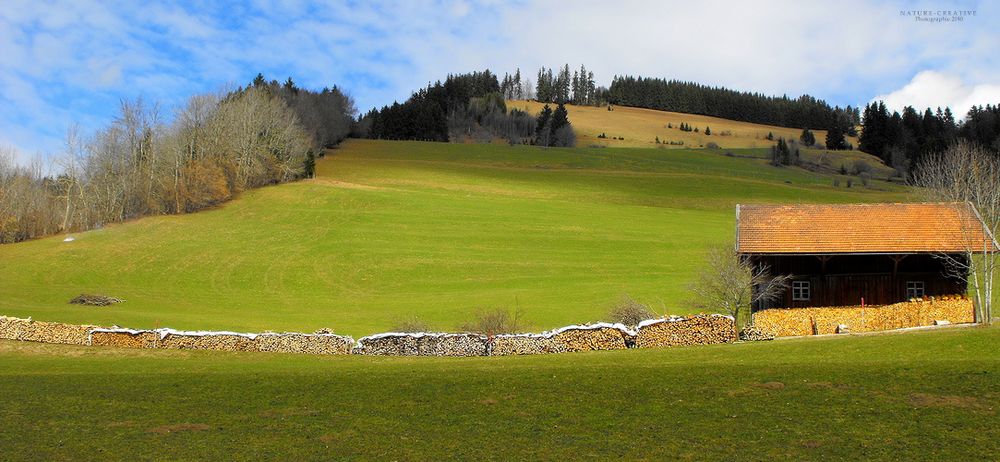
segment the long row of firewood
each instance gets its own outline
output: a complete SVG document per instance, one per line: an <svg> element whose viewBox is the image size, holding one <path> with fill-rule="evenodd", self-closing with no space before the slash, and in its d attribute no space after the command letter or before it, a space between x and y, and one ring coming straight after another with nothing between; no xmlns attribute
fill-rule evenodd
<svg viewBox="0 0 1000 462"><path fill-rule="evenodd" d="M356 342L350 337L335 335L326 330L314 334L284 333L249 334L229 332L188 332L169 329L137 330L40 322L24 319L0 317L0 338L51 343L65 343L126 348L144 348L243 351L286 352L316 354L350 354L406 356L497 356L625 349L632 347L659 347L733 342L736 337L732 318L718 315L700 315L687 318L674 317L647 321L632 329L621 324L602 323L570 326L539 334L506 334L489 337L477 334L430 333L388 333L364 337Z"/></svg>
<svg viewBox="0 0 1000 462"><path fill-rule="evenodd" d="M916 300L881 306L853 306L785 309L776 308L759 311L753 314L753 325L760 330L776 336L800 336L846 332L858 332L881 331L912 327L933 325L940 321L947 321L954 324L975 322L973 301L959 296L949 296Z"/></svg>

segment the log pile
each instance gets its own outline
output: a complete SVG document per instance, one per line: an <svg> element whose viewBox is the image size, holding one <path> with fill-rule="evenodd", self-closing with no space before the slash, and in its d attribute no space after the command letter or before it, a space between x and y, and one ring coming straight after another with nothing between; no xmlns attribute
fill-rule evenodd
<svg viewBox="0 0 1000 462"><path fill-rule="evenodd" d="M486 356L488 352L488 342L486 337L476 334L422 333L386 333L365 337L359 340L353 350L353 354L374 355L409 356Z"/></svg>
<svg viewBox="0 0 1000 462"><path fill-rule="evenodd" d="M209 350L226 351L258 351L255 334L244 334L228 332L193 332L175 331L167 329L158 330L160 337L158 348L175 349Z"/></svg>
<svg viewBox="0 0 1000 462"><path fill-rule="evenodd" d="M754 313L754 325L762 330L778 336L797 336L819 334L832 334L837 332L838 326L843 325L851 332L866 332L934 325L936 321L946 320L952 323L974 323L974 313L972 301L960 296L947 297L932 297L882 306L867 306L773 309L764 310Z"/></svg>
<svg viewBox="0 0 1000 462"><path fill-rule="evenodd" d="M737 338L734 321L731 317L719 315L699 315L686 318L674 317L662 319L649 320L639 324L635 340L637 348L695 345L703 345L734 342Z"/></svg>
<svg viewBox="0 0 1000 462"><path fill-rule="evenodd" d="M738 338L743 341L761 341L774 340L775 336L773 333L762 330L755 326L748 326L741 331Z"/></svg>
<svg viewBox="0 0 1000 462"><path fill-rule="evenodd" d="M156 331L142 330L118 329L95 329L90 332L90 344L94 346L108 346L112 347L140 349L145 348L156 348L158 344L159 335Z"/></svg>
<svg viewBox="0 0 1000 462"><path fill-rule="evenodd" d="M76 304L94 306L108 306L112 304L124 302L124 300L103 295L89 294L82 294L68 301L71 304Z"/></svg>
<svg viewBox="0 0 1000 462"><path fill-rule="evenodd" d="M28 319L0 316L0 339L4 339L50 343L80 345L87 345L90 330L97 328L99 326L87 325L78 325L53 322L36 321Z"/></svg>
<svg viewBox="0 0 1000 462"><path fill-rule="evenodd" d="M548 334L561 351L571 352L624 349L628 347L627 343L631 343L633 334L622 324L597 323L592 325L570 326L559 329Z"/></svg>
<svg viewBox="0 0 1000 462"><path fill-rule="evenodd" d="M259 351L266 352L295 353L332 355L343 355L350 354L355 343L353 338L326 333L320 334L313 334L287 333L281 334L265 333L257 336L256 343Z"/></svg>
<svg viewBox="0 0 1000 462"><path fill-rule="evenodd" d="M495 336L492 340L490 356L497 356L520 355L561 353L566 351L564 344L555 340L553 337L543 334L503 334Z"/></svg>

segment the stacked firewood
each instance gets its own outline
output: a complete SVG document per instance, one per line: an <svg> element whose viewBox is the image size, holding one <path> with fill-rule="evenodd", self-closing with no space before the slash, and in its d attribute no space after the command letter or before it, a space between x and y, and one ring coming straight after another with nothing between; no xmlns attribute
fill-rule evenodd
<svg viewBox="0 0 1000 462"><path fill-rule="evenodd" d="M354 354L373 355L414 356L483 356L488 355L487 338L477 334L418 333L387 333L365 337L359 340L353 351Z"/></svg>
<svg viewBox="0 0 1000 462"><path fill-rule="evenodd" d="M285 333L281 334L269 333L264 333L256 336L256 343L259 351L269 352L339 355L350 354L354 343L354 338L326 333L313 335L296 333Z"/></svg>
<svg viewBox="0 0 1000 462"><path fill-rule="evenodd" d="M255 340L255 336L251 334L223 333L215 332L210 333L192 332L163 331L157 348L175 349L211 350L226 351L258 351Z"/></svg>
<svg viewBox="0 0 1000 462"><path fill-rule="evenodd" d="M837 333L840 326L844 326L851 332L863 332L888 330L911 327L935 325L935 321L947 320L951 323L974 323L974 313L972 301L960 296L947 296L922 299L881 306L860 306L776 309L768 309L754 313L754 325L778 336L795 336Z"/></svg>
<svg viewBox="0 0 1000 462"><path fill-rule="evenodd" d="M490 355L495 356L559 353L566 351L565 345L550 336L542 334L501 334L492 338L491 349Z"/></svg>
<svg viewBox="0 0 1000 462"><path fill-rule="evenodd" d="M740 340L745 341L761 341L774 340L776 336L771 332L763 330L755 326L748 326L741 331L739 335Z"/></svg>
<svg viewBox="0 0 1000 462"><path fill-rule="evenodd" d="M735 341L737 336L733 319L727 316L717 315L699 315L686 318L675 317L645 321L639 325L634 344L639 348L728 343Z"/></svg>
<svg viewBox="0 0 1000 462"><path fill-rule="evenodd" d="M598 323L593 325L575 326L564 327L555 331L551 334L553 341L561 347L561 351L573 352L603 350L614 350L627 348L627 343L631 343L631 333L621 324Z"/></svg>
<svg viewBox="0 0 1000 462"><path fill-rule="evenodd" d="M97 328L99 326L87 325L79 325L51 322L35 321L28 319L0 316L0 339L6 339L50 343L81 345L87 345L90 330Z"/></svg>
<svg viewBox="0 0 1000 462"><path fill-rule="evenodd" d="M94 346L108 346L122 348L156 348L159 340L159 334L153 331L145 330L113 329L96 329L91 331L90 340L90 344Z"/></svg>

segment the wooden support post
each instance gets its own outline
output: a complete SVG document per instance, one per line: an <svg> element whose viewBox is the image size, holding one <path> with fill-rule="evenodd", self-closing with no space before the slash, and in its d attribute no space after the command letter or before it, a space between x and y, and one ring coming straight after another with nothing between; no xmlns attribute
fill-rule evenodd
<svg viewBox="0 0 1000 462"><path fill-rule="evenodd" d="M821 274L825 275L826 271L826 265L829 260L834 256L830 255L818 255L820 256L815 256L820 260L821 264Z"/></svg>

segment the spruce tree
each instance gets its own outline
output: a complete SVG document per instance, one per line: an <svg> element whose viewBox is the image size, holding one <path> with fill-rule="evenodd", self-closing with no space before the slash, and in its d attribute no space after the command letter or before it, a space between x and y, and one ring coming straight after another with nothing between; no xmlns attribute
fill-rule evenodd
<svg viewBox="0 0 1000 462"><path fill-rule="evenodd" d="M814 135L808 128L804 128L800 136L800 140L804 146L810 146L814 145L816 140Z"/></svg>
<svg viewBox="0 0 1000 462"><path fill-rule="evenodd" d="M844 136L845 130L841 122L840 117L834 116L828 129L825 144L827 149L842 150L847 148L847 144Z"/></svg>

